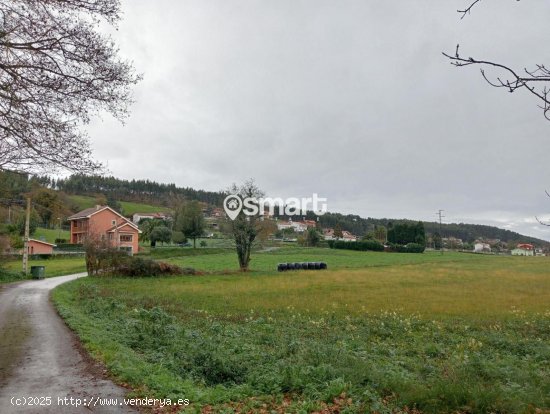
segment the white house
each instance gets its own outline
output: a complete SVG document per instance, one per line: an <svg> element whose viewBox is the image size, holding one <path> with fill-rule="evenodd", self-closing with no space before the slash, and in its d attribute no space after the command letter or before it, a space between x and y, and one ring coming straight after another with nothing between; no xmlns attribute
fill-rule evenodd
<svg viewBox="0 0 550 414"><path fill-rule="evenodd" d="M534 256L535 254L535 250L533 245L531 244L523 243L525 244L518 244L516 248L511 251L512 255L521 256Z"/></svg>
<svg viewBox="0 0 550 414"><path fill-rule="evenodd" d="M167 220L168 216L166 214L162 213L135 213L132 218L132 222L135 224L139 224L140 221L144 219L154 219Z"/></svg>
<svg viewBox="0 0 550 414"><path fill-rule="evenodd" d="M491 252L491 248L489 244L479 242L474 245L474 252L476 253L480 253Z"/></svg>

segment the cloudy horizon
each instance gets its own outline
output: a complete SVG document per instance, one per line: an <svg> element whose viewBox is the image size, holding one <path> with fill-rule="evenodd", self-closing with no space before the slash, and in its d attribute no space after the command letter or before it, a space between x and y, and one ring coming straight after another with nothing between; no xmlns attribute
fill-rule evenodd
<svg viewBox="0 0 550 414"><path fill-rule="evenodd" d="M124 18L113 35L124 57L131 60L145 78L135 89L136 102L124 127L107 116L93 121L88 130L97 160L105 162L114 176L127 179L146 179L215 191L252 177L270 197L306 197L314 193L327 198L330 211L367 217L408 218L435 222L437 209L444 209L445 221L493 225L550 241L550 229L539 224L534 216L550 218L550 200L544 192L550 189L550 173L546 156L550 147L550 126L534 99L521 91L513 94L487 86L476 67L454 69L440 52L453 52L457 42L465 55L495 60L520 68L550 61L550 55L544 43L550 4L541 0L529 2L482 2L462 21L456 11L468 1L437 2L428 0L413 2L297 0L268 1L124 0Z"/></svg>

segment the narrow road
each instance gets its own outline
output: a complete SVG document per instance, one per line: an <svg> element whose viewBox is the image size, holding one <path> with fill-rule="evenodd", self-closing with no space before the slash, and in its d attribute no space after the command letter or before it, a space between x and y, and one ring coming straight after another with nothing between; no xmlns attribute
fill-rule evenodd
<svg viewBox="0 0 550 414"><path fill-rule="evenodd" d="M127 391L105 378L103 370L83 352L77 339L57 314L49 300L50 291L55 287L66 282L86 275L79 274L39 280L23 282L0 287L0 414L19 413L136 413L133 409L124 405L123 399ZM89 404L91 398L95 398L90 407L81 406L77 408L76 403ZM108 402L111 406L103 405ZM30 400L29 397L38 397Z"/></svg>

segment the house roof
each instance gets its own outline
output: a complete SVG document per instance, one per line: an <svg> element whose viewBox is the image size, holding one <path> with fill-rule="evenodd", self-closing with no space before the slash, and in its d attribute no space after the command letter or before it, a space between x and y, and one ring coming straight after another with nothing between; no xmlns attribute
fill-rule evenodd
<svg viewBox="0 0 550 414"><path fill-rule="evenodd" d="M142 233L137 226L136 226L132 223L128 221L126 221L126 222L118 224L117 226L114 226L107 230L108 233L113 232L127 226L131 227L131 228L139 233Z"/></svg>
<svg viewBox="0 0 550 414"><path fill-rule="evenodd" d="M124 220L123 223L118 224L118 228L119 228L125 225L128 225L136 229L140 234L141 232L138 227L134 224L128 219L108 206L97 206L95 207L89 208L76 213L68 218L69 221L74 220L85 218L89 218L95 214L105 210L109 210ZM115 228L114 226L110 229L114 230Z"/></svg>
<svg viewBox="0 0 550 414"><path fill-rule="evenodd" d="M523 244L518 244L517 247L519 249L529 250L533 250L534 248L535 247L531 244L525 243L521 243Z"/></svg>
<svg viewBox="0 0 550 414"><path fill-rule="evenodd" d="M34 239L29 239L29 242L34 242L42 244L47 245L54 247L58 246L57 245L40 240Z"/></svg>
<svg viewBox="0 0 550 414"><path fill-rule="evenodd" d="M95 206L97 207L92 207L81 211L72 215L72 216L68 217L68 220L73 220L77 219L88 218L98 213L107 209L108 210L125 220L128 221L128 219L110 207L108 206Z"/></svg>

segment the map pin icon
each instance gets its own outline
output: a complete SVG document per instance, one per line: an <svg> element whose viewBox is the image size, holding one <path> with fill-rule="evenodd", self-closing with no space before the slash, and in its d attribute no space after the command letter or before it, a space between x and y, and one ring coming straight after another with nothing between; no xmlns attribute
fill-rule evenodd
<svg viewBox="0 0 550 414"><path fill-rule="evenodd" d="M226 213L231 220L235 220L235 219L239 214L243 206L241 198L237 195L230 195L225 198L223 203L224 209Z"/></svg>

